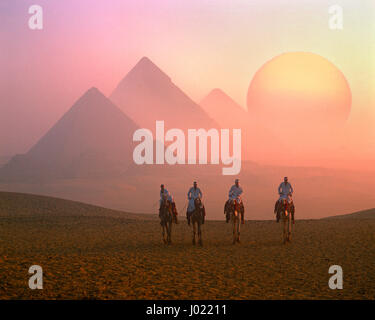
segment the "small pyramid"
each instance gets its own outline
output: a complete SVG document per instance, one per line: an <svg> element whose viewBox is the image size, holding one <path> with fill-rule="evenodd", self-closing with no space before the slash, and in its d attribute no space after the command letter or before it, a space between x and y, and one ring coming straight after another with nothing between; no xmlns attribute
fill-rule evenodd
<svg viewBox="0 0 375 320"><path fill-rule="evenodd" d="M239 105L230 97L224 92L221 89L215 88L200 102L201 107L206 111L208 115L219 123L223 127L232 127L236 124L240 123L241 125L246 123L248 116L247 111Z"/></svg>

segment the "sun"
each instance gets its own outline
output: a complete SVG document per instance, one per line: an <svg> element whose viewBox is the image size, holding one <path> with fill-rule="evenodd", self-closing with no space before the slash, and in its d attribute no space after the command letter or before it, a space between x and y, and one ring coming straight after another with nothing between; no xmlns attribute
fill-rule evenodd
<svg viewBox="0 0 375 320"><path fill-rule="evenodd" d="M264 64L255 74L248 89L247 104L249 112L265 116L269 119L274 121L278 119L282 120L292 118L295 122L324 123L343 123L349 118L351 104L351 91L347 80L342 72L331 62L319 55L305 52L291 52L279 55Z"/></svg>

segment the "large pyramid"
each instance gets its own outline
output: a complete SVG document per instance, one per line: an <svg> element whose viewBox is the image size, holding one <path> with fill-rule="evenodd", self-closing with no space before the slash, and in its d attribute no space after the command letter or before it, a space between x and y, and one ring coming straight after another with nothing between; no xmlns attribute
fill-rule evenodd
<svg viewBox="0 0 375 320"><path fill-rule="evenodd" d="M132 136L138 126L130 119L96 88L91 88L69 110L26 154L16 156L5 165L0 171L0 178L7 180L31 181L45 179L88 177L95 177L115 175L125 171L131 160L133 147Z"/></svg>
<svg viewBox="0 0 375 320"><path fill-rule="evenodd" d="M132 120L143 128L154 129L156 120L164 120L166 128L178 128L182 129L195 128L218 128L218 124L209 117L202 109L202 108L191 99L171 81L171 79L152 62L148 58L143 57L119 84L110 97L113 102L121 108L123 112L129 116Z"/></svg>

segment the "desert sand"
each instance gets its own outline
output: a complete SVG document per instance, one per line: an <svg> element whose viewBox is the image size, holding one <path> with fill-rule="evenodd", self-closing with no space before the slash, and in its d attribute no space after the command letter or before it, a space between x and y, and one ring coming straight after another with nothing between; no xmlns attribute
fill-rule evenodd
<svg viewBox="0 0 375 320"><path fill-rule="evenodd" d="M291 244L283 245L281 241L281 225L273 221L247 221L241 231L241 244L233 246L231 242L231 226L224 221L206 221L203 227L203 247L193 246L191 242L191 230L180 212L180 224L173 226L172 246L162 244L161 229L156 215L134 215L64 200L45 197L0 192L0 299L375 299L375 219L369 215L363 218L308 220L298 220L298 212ZM36 264L42 266L44 275L44 290L32 290L28 288L29 267ZM344 280L342 290L331 290L328 286L329 275L328 270L331 265L339 265L343 268ZM247 218L251 219L251 212L247 212Z"/></svg>

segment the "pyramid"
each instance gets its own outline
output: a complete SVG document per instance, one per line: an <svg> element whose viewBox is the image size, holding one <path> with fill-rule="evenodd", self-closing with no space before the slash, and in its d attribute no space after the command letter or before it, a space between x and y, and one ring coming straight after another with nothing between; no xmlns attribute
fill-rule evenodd
<svg viewBox="0 0 375 320"><path fill-rule="evenodd" d="M125 170L132 160L133 143L132 138L134 131L139 127L125 115L107 98L97 88L91 88L60 119L26 154L13 157L0 171L0 178L8 180L32 180L58 178L96 177L114 175Z"/></svg>

